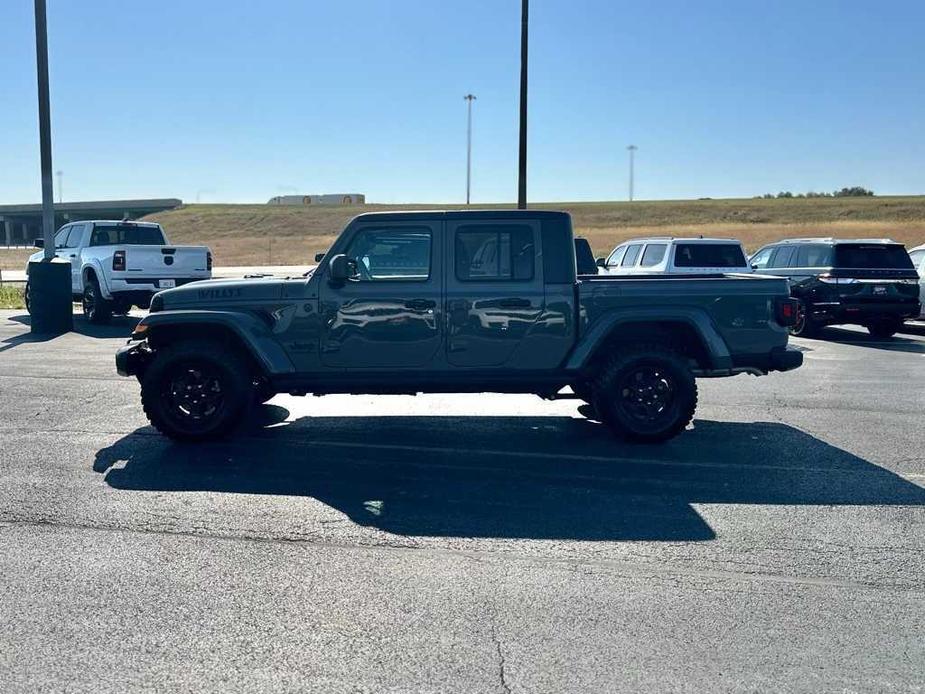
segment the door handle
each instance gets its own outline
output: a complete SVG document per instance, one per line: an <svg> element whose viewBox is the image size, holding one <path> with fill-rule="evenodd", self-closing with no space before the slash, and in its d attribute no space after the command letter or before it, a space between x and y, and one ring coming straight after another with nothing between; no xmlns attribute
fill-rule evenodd
<svg viewBox="0 0 925 694"><path fill-rule="evenodd" d="M499 306L503 308L528 308L532 305L530 299L520 298L510 298L508 299L503 299L499 301Z"/></svg>
<svg viewBox="0 0 925 694"><path fill-rule="evenodd" d="M436 302L432 300L418 299L405 301L405 307L412 310L423 311L435 308Z"/></svg>

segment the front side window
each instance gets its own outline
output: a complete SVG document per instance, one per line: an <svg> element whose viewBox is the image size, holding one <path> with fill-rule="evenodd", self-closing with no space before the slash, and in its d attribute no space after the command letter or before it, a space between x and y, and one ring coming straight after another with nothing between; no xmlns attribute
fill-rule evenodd
<svg viewBox="0 0 925 694"><path fill-rule="evenodd" d="M621 263L621 267L630 267L634 266L639 255L642 245L640 244L635 244L628 246L626 254Z"/></svg>
<svg viewBox="0 0 925 694"><path fill-rule="evenodd" d="M641 267L653 267L657 265L663 260L666 249L666 244L648 244L644 250L640 264Z"/></svg>
<svg viewBox="0 0 925 694"><path fill-rule="evenodd" d="M909 253L911 259L917 268L925 258L925 250L921 250L919 251L914 251Z"/></svg>
<svg viewBox="0 0 925 694"><path fill-rule="evenodd" d="M352 279L359 281L425 281L430 277L432 236L428 227L384 227L362 229L354 236L346 253L347 257L354 263L354 274Z"/></svg>
<svg viewBox="0 0 925 694"><path fill-rule="evenodd" d="M534 276L535 248L532 228L525 225L497 225L483 224L460 226L455 235L455 255L456 277L461 281L493 281L497 280L530 281Z"/></svg>
<svg viewBox="0 0 925 694"><path fill-rule="evenodd" d="M612 253L606 261L606 265L609 267L614 267L619 265L623 258L627 250L627 246L618 246Z"/></svg>
<svg viewBox="0 0 925 694"><path fill-rule="evenodd" d="M773 248L765 248L756 253L751 259L751 265L756 269L765 269L768 265Z"/></svg>
<svg viewBox="0 0 925 694"><path fill-rule="evenodd" d="M54 248L64 248L66 243L67 238L69 233L73 227L72 225L68 225L63 227L56 233L54 241Z"/></svg>
<svg viewBox="0 0 925 694"><path fill-rule="evenodd" d="M72 226L65 242L65 248L78 248L82 239L84 229L86 225L84 224L76 224Z"/></svg>

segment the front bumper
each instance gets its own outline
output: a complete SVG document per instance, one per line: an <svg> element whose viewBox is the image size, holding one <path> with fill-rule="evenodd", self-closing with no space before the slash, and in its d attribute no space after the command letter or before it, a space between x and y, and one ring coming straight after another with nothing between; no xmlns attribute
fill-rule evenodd
<svg viewBox="0 0 925 694"><path fill-rule="evenodd" d="M115 355L116 369L118 374L122 376L132 376L140 373L153 356L153 353L144 340L131 342L117 350Z"/></svg>

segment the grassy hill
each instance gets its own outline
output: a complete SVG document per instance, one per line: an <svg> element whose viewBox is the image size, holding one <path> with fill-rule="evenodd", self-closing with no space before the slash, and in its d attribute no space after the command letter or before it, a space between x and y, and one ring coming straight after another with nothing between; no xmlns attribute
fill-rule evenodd
<svg viewBox="0 0 925 694"><path fill-rule="evenodd" d="M925 243L925 196L789 199L740 199L574 203L534 203L530 207L566 210L572 214L577 233L588 238L598 255L603 255L624 238L646 235L710 235L740 238L750 250L775 239L794 236L891 237L911 247ZM151 215L147 219L163 223L172 242L211 245L218 265L311 264L314 253L325 250L351 217L362 212L404 209L464 209L459 205L372 205L345 207L254 205L186 205L178 209ZM0 267L20 268L27 254L23 251L0 251ZM479 209L510 209L513 205L477 205Z"/></svg>
<svg viewBox="0 0 925 694"><path fill-rule="evenodd" d="M618 242L632 236L656 234L729 236L739 238L752 250L769 241L784 237L811 235L892 237L910 247L925 243L925 196L901 197L785 199L734 199L683 201L564 203L536 203L530 207L565 210L572 214L576 232L588 238L597 253L604 254ZM370 205L351 207L319 207L251 205L188 205L176 210L151 215L148 219L162 223L175 243L205 243L213 247L217 262L223 265L260 264L309 264L315 252L324 251L351 217L362 212L401 209L464 209L454 205ZM479 209L510 209L512 205L478 205Z"/></svg>

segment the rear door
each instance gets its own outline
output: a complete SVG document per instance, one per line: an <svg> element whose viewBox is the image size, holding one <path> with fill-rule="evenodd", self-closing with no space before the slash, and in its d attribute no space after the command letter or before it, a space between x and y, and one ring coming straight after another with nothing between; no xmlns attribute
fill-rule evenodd
<svg viewBox="0 0 925 694"><path fill-rule="evenodd" d="M327 366L355 369L370 368L409 368L429 365L439 348L442 337L440 321L442 292L442 221L414 221L410 222L384 222L360 224L353 233L344 254L355 264L355 274L341 286L333 286L326 281L320 284L321 340L321 362Z"/></svg>
<svg viewBox="0 0 925 694"><path fill-rule="evenodd" d="M447 266L446 279L447 360L451 365L467 367L497 367L505 365L545 309L545 298L540 251L540 223L532 220L497 221L489 220L467 221L449 220L447 224L446 249Z"/></svg>

